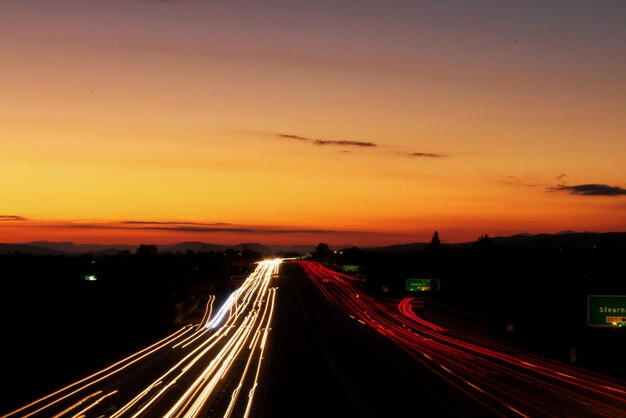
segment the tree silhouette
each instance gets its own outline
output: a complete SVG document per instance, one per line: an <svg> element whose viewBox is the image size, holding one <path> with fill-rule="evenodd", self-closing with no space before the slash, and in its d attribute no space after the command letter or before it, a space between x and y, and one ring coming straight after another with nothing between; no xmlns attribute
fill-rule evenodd
<svg viewBox="0 0 626 418"><path fill-rule="evenodd" d="M492 246L492 241L490 237L486 234L480 236L477 241L477 247L482 250L487 250L491 248Z"/></svg>
<svg viewBox="0 0 626 418"><path fill-rule="evenodd" d="M329 246L325 243L319 243L315 250L315 251L314 255L316 259L325 260L331 255L331 251Z"/></svg>
<svg viewBox="0 0 626 418"><path fill-rule="evenodd" d="M137 248L136 254L139 256L144 256L157 255L158 253L158 249L156 245L152 245L142 244Z"/></svg>
<svg viewBox="0 0 626 418"><path fill-rule="evenodd" d="M438 231L435 231L431 240L431 242L429 246L432 249L437 249L441 248L441 243L439 237Z"/></svg>

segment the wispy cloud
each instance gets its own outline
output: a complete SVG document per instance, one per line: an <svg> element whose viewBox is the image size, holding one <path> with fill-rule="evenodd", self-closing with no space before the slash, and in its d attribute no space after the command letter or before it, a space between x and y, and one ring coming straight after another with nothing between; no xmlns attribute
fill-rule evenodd
<svg viewBox="0 0 626 418"><path fill-rule="evenodd" d="M378 149L378 152L399 156L413 158L438 159L447 158L448 155L439 153L429 152L414 152L410 153L394 151L384 146L380 146L377 142L354 140L340 140L316 138L293 134L285 133L273 133L274 136L284 139L308 143L312 145L323 147L328 146L342 147L342 153L350 152L345 150L346 147L357 148L361 148Z"/></svg>
<svg viewBox="0 0 626 418"><path fill-rule="evenodd" d="M306 137L298 135L282 133L274 134L281 138L288 139L305 142L309 142L314 145L323 146L337 146L360 147L375 147L379 146L376 143L363 141L343 140L335 140L314 138Z"/></svg>
<svg viewBox="0 0 626 418"><path fill-rule="evenodd" d="M578 185L574 185L570 186L566 185L559 185L548 190L553 191L563 191L574 195L597 196L617 196L626 195L626 189L616 186L612 186L604 184L582 184Z"/></svg>
<svg viewBox="0 0 626 418"><path fill-rule="evenodd" d="M122 224L131 225L186 225L209 226L223 226L230 225L232 224L221 222L208 223L198 222L172 221L143 221L132 220L128 221L119 222Z"/></svg>
<svg viewBox="0 0 626 418"><path fill-rule="evenodd" d="M268 234L272 235L287 234L322 234L326 235L339 234L366 234L370 235L373 233L364 231L322 229L310 228L293 228L274 226L239 226L223 223L217 223L213 224L207 223L162 222L142 221L124 221L116 223L72 223L53 225L50 226L71 229L104 229L134 231L144 230L177 232L196 233L222 233L245 234Z"/></svg>
<svg viewBox="0 0 626 418"><path fill-rule="evenodd" d="M318 145L323 146L328 145L345 146L368 147L377 147L377 144L370 142L357 141L343 140L324 140L318 139L314 141L314 145Z"/></svg>
<svg viewBox="0 0 626 418"><path fill-rule="evenodd" d="M443 154L434 153L416 152L408 154L409 157L424 158L433 158L437 159L438 158L443 158L447 156Z"/></svg>
<svg viewBox="0 0 626 418"><path fill-rule="evenodd" d="M14 215L0 215L0 221L26 221L27 219L23 217Z"/></svg>
<svg viewBox="0 0 626 418"><path fill-rule="evenodd" d="M46 229L85 230L111 230L124 231L128 233L144 231L165 231L173 233L186 233L209 234L215 233L241 235L247 234L272 235L294 235L298 234L319 235L378 235L378 232L356 230L328 229L300 227L292 227L280 225L241 225L222 222L165 221L147 220L129 220L104 222L78 222L70 221L48 222L28 219L13 215L0 215L0 221L25 221L11 226L34 227Z"/></svg>
<svg viewBox="0 0 626 418"><path fill-rule="evenodd" d="M510 175L503 179L497 180L498 183L514 186L519 186L535 188L537 187L541 187L545 188L550 186L548 183L540 181L540 176L536 175L526 176L518 176Z"/></svg>
<svg viewBox="0 0 626 418"><path fill-rule="evenodd" d="M313 139L308 138L296 135L279 133L275 135L276 136L287 139L291 139L301 141L312 141Z"/></svg>
<svg viewBox="0 0 626 418"><path fill-rule="evenodd" d="M566 174L564 173L559 175L555 178L558 180L561 180L566 177Z"/></svg>

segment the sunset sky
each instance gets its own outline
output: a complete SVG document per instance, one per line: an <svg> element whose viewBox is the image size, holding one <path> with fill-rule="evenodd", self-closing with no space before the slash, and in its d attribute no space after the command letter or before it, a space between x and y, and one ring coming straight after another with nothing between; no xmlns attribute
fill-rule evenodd
<svg viewBox="0 0 626 418"><path fill-rule="evenodd" d="M430 240L435 229L446 242L470 241L485 233L491 236L564 231L626 231L626 1L368 1L332 1L84 0L3 0L0 9L0 242L69 241L80 243L172 243L191 240L218 243L380 245Z"/></svg>

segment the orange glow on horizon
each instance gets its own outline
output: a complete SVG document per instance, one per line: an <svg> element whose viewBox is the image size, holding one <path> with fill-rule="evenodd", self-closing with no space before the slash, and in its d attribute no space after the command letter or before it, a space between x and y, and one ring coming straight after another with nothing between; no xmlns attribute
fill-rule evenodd
<svg viewBox="0 0 626 418"><path fill-rule="evenodd" d="M116 243L171 243L189 240L229 244L251 241L272 244L382 245L429 240L435 229L449 242L470 241L485 233L491 236L563 231L626 231L626 102L622 87L626 66L626 46L610 34L624 27L615 10L598 5L591 10L569 7L553 21L549 5L538 14L525 5L489 4L490 13L416 2L351 8L349 13L340 5L267 8L175 2L123 2L115 5L87 4L64 0L36 6L22 2L0 5L0 51L3 57L3 100L0 104L0 242L61 241ZM239 230L204 231L111 227L125 221L231 224ZM103 227L71 227L67 224L107 224ZM585 36L571 32L578 27L589 28ZM28 221L12 222L10 216L24 217ZM520 21L510 22L502 16L518 16Z"/></svg>

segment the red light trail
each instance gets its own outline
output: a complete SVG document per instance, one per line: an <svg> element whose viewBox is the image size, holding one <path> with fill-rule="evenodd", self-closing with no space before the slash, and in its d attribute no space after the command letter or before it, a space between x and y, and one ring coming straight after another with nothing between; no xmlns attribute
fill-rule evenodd
<svg viewBox="0 0 626 418"><path fill-rule="evenodd" d="M333 304L352 318L384 335L404 349L423 365L498 415L530 417L550 416L587 417L593 416L620 417L626 416L626 384L615 379L529 354L513 354L506 345L463 335L443 328L416 315L411 306L412 298L403 299L397 307L398 312L393 311L355 286L359 279L333 271L315 262L297 261L329 302Z"/></svg>

